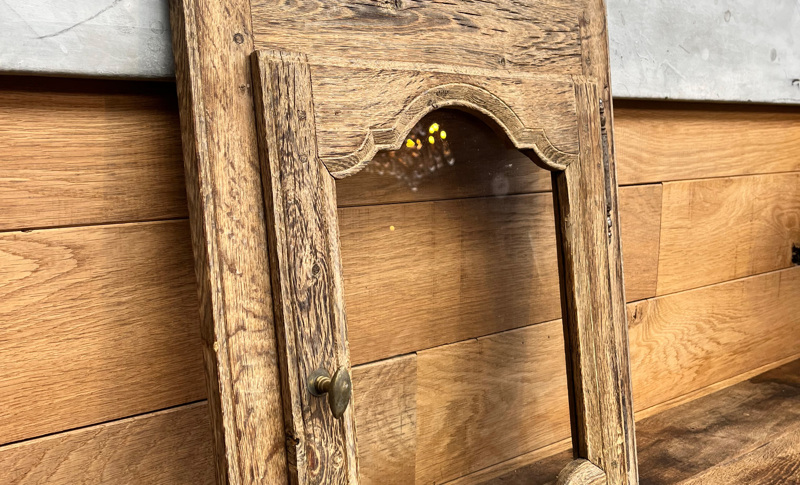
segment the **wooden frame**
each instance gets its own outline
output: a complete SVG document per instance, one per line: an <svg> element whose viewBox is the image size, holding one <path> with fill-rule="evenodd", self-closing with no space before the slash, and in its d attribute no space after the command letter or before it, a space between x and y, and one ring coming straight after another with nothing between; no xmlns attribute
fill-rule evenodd
<svg viewBox="0 0 800 485"><path fill-rule="evenodd" d="M223 5L202 0L173 0L171 10L196 266L200 282L201 310L219 482L224 483L358 483L358 467L355 426L351 404L341 420L334 419L323 401L309 394L307 378L317 368L349 367L334 179L357 172L378 150L396 148L412 126L428 111L451 105L482 115L500 127L516 147L552 173L575 460L562 471L559 483L638 483L636 464L618 222L604 9L601 1L575 2L581 15L565 23L580 34L580 63L538 74L535 69L486 69L480 56L469 60L473 66L417 65L390 60L345 58L259 49L253 33L267 8L255 1L231 0ZM498 17L506 32L519 28ZM279 45L288 41L278 33L270 42ZM251 93L249 57L253 59ZM546 18L547 11L530 13Z"/></svg>
<svg viewBox="0 0 800 485"><path fill-rule="evenodd" d="M564 321L570 368L573 421L577 456L586 459L567 471L566 484L587 473L601 476L610 483L629 483L626 440L633 424L627 421L622 396L630 397L628 383L619 379L619 368L627 365L626 343L611 306L611 284L622 284L609 278L610 215L607 206L607 144L596 81L580 77L533 76L497 77L485 73L407 70L400 66L359 67L357 72L348 76L349 67L310 63L302 54L256 51L253 68L271 260L273 297L279 342L284 390L284 415L287 432L299 445L289 451L289 464L299 483L357 483L357 453L352 405L341 421L333 419L324 402L308 393L306 379L317 368L335 369L349 364L334 178L350 175L368 163L379 148L397 149L418 120L430 111L446 106L463 108L490 118L507 134L512 143L553 174ZM549 133L574 133L578 153L551 144ZM376 107L373 99L386 92L396 94ZM382 121L375 112L396 114ZM345 114L333 118L325 112L335 110Z"/></svg>

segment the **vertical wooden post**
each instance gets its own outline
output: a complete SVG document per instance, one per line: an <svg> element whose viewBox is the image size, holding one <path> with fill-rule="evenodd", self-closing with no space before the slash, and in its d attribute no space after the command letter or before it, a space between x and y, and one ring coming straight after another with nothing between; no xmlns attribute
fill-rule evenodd
<svg viewBox="0 0 800 485"><path fill-rule="evenodd" d="M210 413L213 428L217 480L219 484L270 483L286 483L286 458L280 402L281 394L270 292L266 231L258 161L249 57L253 47L249 0L169 0L175 60L186 180L198 290Z"/></svg>
<svg viewBox="0 0 800 485"><path fill-rule="evenodd" d="M255 88L263 179L267 212L273 295L284 396L284 421L288 441L290 480L303 484L357 484L358 476L355 424L352 402L341 419L334 418L325 400L311 395L307 388L309 376L319 367L332 373L340 367L350 368L345 316L336 198L334 180L317 156L316 138L309 66L304 55L259 51L253 54Z"/></svg>
<svg viewBox="0 0 800 485"><path fill-rule="evenodd" d="M621 279L612 278L609 263L609 248L613 243L607 220L606 174L601 133L600 100L596 84L576 77L575 89L580 146L579 159L553 176L564 328L566 344L575 458L583 458L605 471L608 484L637 483L630 477L627 465L634 450L627 445L634 430L627 406L630 401L629 381L620 377L620 368L627 365L627 334L618 329L627 325L625 315L614 308L611 285L621 285Z"/></svg>

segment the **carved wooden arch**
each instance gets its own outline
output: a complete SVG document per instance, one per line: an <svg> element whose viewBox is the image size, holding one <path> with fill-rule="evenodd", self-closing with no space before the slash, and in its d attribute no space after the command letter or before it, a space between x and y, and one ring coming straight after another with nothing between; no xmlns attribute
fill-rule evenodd
<svg viewBox="0 0 800 485"><path fill-rule="evenodd" d="M523 152L533 151L535 155L532 160L544 169L557 171L564 170L568 164L577 158L577 154L562 151L552 144L546 134L546 129L539 127L528 127L508 104L485 88L461 82L438 85L423 92L411 100L396 117L394 124L391 128L368 128L364 141L359 148L350 154L341 157L323 158L321 160L336 178L355 174L374 158L380 150L398 150L415 125L426 115L435 110L448 107L459 108L488 118L503 131L514 147Z"/></svg>
<svg viewBox="0 0 800 485"><path fill-rule="evenodd" d="M615 254L616 191L607 172L609 155L597 83L580 76L497 75L478 71L425 71L397 65L310 64L304 55L259 50L253 54L254 90L266 210L274 312L278 338L284 417L290 473L296 483L358 483L358 457L354 415L351 404L340 419L334 418L325 401L309 393L308 380L318 369L333 370L350 368L334 179L357 172L378 150L398 148L410 129L425 114L443 106L463 106L494 119L518 149L535 151L546 168L552 171L561 294L567 360L573 444L576 460L566 466L558 483L626 484L637 483L624 308L615 308L613 292L621 292L622 280L611 277Z"/></svg>

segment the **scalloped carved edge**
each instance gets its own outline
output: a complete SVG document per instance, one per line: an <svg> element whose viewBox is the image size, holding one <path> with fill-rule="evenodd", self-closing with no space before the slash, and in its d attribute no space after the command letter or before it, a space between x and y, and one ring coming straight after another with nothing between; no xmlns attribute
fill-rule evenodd
<svg viewBox="0 0 800 485"><path fill-rule="evenodd" d="M536 156L531 160L548 170L563 171L578 155L561 151L550 142L543 128L527 128L509 105L486 89L466 83L450 83L437 86L424 92L412 100L398 116L394 126L390 128L369 128L364 141L357 150L348 155L320 159L335 178L341 178L358 173L380 150L395 150L399 149L413 127L427 114L437 109L448 107L457 107L482 114L492 119L506 134L515 147L522 151L532 150Z"/></svg>

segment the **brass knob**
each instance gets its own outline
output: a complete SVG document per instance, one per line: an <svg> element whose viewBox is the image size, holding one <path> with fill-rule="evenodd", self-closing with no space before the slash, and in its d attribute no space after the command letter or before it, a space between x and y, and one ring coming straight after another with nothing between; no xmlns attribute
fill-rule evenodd
<svg viewBox="0 0 800 485"><path fill-rule="evenodd" d="M342 417L349 404L352 394L352 385L350 377L346 367L342 366L337 369L332 378L328 372L322 368L316 370L309 376L308 383L308 389L311 394L318 397L327 394L329 406L334 417L338 419Z"/></svg>

